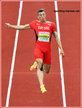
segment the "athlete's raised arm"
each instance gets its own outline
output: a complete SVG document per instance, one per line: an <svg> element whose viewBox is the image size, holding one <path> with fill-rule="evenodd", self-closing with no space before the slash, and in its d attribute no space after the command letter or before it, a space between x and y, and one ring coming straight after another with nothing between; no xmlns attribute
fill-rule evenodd
<svg viewBox="0 0 82 108"><path fill-rule="evenodd" d="M59 48L60 48L60 55L61 53L64 57L64 52L62 46L61 41L59 40L57 32L53 32L53 34L57 43Z"/></svg>
<svg viewBox="0 0 82 108"><path fill-rule="evenodd" d="M8 28L12 28L18 30L23 30L30 29L30 28L29 24L17 26L18 25L12 25L8 23L5 23Z"/></svg>

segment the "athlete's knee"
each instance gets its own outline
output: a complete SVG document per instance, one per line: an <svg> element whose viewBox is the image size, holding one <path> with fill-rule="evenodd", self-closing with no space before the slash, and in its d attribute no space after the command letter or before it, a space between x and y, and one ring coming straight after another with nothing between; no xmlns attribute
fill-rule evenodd
<svg viewBox="0 0 82 108"><path fill-rule="evenodd" d="M43 71L43 64L42 62L39 66L40 71Z"/></svg>
<svg viewBox="0 0 82 108"><path fill-rule="evenodd" d="M44 71L48 74L49 74L49 70Z"/></svg>
<svg viewBox="0 0 82 108"><path fill-rule="evenodd" d="M43 70L43 60L41 59L36 59L37 63L38 63L37 68L40 68L38 69Z"/></svg>
<svg viewBox="0 0 82 108"><path fill-rule="evenodd" d="M46 67L45 72L48 74L50 71L50 65Z"/></svg>

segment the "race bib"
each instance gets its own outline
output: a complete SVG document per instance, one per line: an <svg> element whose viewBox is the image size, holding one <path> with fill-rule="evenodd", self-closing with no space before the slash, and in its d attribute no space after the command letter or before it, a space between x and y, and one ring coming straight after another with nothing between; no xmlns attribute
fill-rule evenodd
<svg viewBox="0 0 82 108"><path fill-rule="evenodd" d="M40 41L49 42L50 33L48 32L39 32L38 37L39 42Z"/></svg>

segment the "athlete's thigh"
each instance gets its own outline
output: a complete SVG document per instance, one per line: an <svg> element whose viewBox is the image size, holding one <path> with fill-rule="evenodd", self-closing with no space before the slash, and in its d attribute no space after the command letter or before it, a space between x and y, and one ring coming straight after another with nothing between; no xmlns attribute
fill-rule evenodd
<svg viewBox="0 0 82 108"><path fill-rule="evenodd" d="M43 70L47 73L49 73L51 65L49 64L45 64L44 62L43 66Z"/></svg>
<svg viewBox="0 0 82 108"><path fill-rule="evenodd" d="M41 63L42 65L43 61L41 58L36 58L36 62L39 63Z"/></svg>
<svg viewBox="0 0 82 108"><path fill-rule="evenodd" d="M37 45L34 49L34 55L35 59L42 59L43 61L43 54L39 47Z"/></svg>
<svg viewBox="0 0 82 108"><path fill-rule="evenodd" d="M46 51L44 55L43 63L46 64L50 65L51 63L51 50L50 49Z"/></svg>

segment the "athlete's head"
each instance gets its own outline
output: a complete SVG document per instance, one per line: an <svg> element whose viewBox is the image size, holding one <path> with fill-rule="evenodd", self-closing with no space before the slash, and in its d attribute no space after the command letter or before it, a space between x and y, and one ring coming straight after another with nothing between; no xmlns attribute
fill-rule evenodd
<svg viewBox="0 0 82 108"><path fill-rule="evenodd" d="M44 9L39 9L37 12L38 19L42 22L43 22L47 19L44 18L46 18L46 14Z"/></svg>

